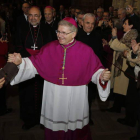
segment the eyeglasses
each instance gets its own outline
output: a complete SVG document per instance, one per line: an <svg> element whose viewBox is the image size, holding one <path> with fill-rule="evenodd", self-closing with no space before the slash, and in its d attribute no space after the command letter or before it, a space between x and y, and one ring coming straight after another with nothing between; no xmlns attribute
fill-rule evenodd
<svg viewBox="0 0 140 140"><path fill-rule="evenodd" d="M64 32L56 31L57 34L61 34L61 35L65 36L73 32L73 31L68 33Z"/></svg>

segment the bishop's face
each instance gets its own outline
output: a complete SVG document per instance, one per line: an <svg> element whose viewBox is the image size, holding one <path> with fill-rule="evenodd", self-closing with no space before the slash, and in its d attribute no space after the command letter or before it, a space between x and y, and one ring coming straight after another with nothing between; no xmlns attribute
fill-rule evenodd
<svg viewBox="0 0 140 140"><path fill-rule="evenodd" d="M72 32L69 28L68 26L60 25L58 27L57 33L57 37L58 39L60 44L65 45L69 44L74 38L76 36L76 32Z"/></svg>
<svg viewBox="0 0 140 140"><path fill-rule="evenodd" d="M38 8L34 7L30 9L29 12L28 16L28 20L31 25L36 26L40 23L41 17L42 17L40 12Z"/></svg>

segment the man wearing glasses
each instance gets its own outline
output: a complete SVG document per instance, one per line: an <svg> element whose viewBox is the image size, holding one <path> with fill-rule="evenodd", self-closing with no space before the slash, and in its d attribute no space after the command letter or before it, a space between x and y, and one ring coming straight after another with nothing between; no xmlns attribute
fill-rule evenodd
<svg viewBox="0 0 140 140"><path fill-rule="evenodd" d="M52 28L47 24L43 23L40 22L42 16L39 8L34 6L29 9L28 16L28 24L22 24L17 31L16 44L17 45L16 50L19 54L20 53L23 58L26 57L37 54L42 47L42 46L51 41L54 40L56 35ZM41 103L42 99L43 85L44 82L42 78L38 75L36 75L35 78L32 79L21 83L20 85L19 83L20 101L20 116L24 123L22 127L22 129L27 130L36 125L37 124L39 124L40 118Z"/></svg>
<svg viewBox="0 0 140 140"><path fill-rule="evenodd" d="M96 27L101 19L102 21L104 9L102 8L98 8L97 11L96 21L95 25Z"/></svg>
<svg viewBox="0 0 140 140"><path fill-rule="evenodd" d="M77 33L77 24L73 18L67 17L59 22L58 26L57 35L58 40L52 42L45 45L40 51L37 55L32 56L28 58L21 58L20 54L15 53L9 55L8 61L14 63L19 66L19 71L18 73L11 83L12 84L16 84L31 78L37 74L41 75L44 79L44 86L42 104L41 118L40 123L45 126L45 140L62 140L66 139L75 140L82 140L83 138L86 140L91 140L88 123L89 123L88 105L87 84L91 81L98 85L99 94L102 101L106 100L109 94L110 89L110 85L108 81L110 78L110 72L106 69L104 70L102 65L100 61L91 48L85 44L74 39Z"/></svg>
<svg viewBox="0 0 140 140"><path fill-rule="evenodd" d="M125 8L122 8L118 9L118 17L122 26L123 29L123 24L126 17L126 9Z"/></svg>

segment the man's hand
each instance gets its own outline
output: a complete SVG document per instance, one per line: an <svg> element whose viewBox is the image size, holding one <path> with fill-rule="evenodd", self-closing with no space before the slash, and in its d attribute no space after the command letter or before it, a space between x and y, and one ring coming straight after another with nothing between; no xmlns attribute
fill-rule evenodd
<svg viewBox="0 0 140 140"><path fill-rule="evenodd" d="M134 54L137 54L138 51L140 51L140 43L137 43L136 40L131 40L131 44L132 48Z"/></svg>
<svg viewBox="0 0 140 140"><path fill-rule="evenodd" d="M3 79L0 79L0 88L2 88L5 82L5 78L1 78Z"/></svg>
<svg viewBox="0 0 140 140"><path fill-rule="evenodd" d="M12 62L18 66L19 65L22 63L22 58L20 54L19 53L15 53L13 54L9 54L8 57L8 62Z"/></svg>
<svg viewBox="0 0 140 140"><path fill-rule="evenodd" d="M130 5L129 4L126 8L126 12L131 15L135 12L133 12L133 7Z"/></svg>
<svg viewBox="0 0 140 140"><path fill-rule="evenodd" d="M124 50L123 55L126 59L127 57L127 55L129 51L128 50Z"/></svg>
<svg viewBox="0 0 140 140"><path fill-rule="evenodd" d="M103 39L102 40L103 48L105 45L109 45L108 44L107 40Z"/></svg>
<svg viewBox="0 0 140 140"><path fill-rule="evenodd" d="M111 72L107 69L103 69L105 70L101 73L100 78L101 80L105 82L109 81L111 76Z"/></svg>
<svg viewBox="0 0 140 140"><path fill-rule="evenodd" d="M115 36L117 36L117 28L112 28L112 34L113 38Z"/></svg>
<svg viewBox="0 0 140 140"><path fill-rule="evenodd" d="M112 20L109 20L108 25L112 28L113 28L113 24Z"/></svg>
<svg viewBox="0 0 140 140"><path fill-rule="evenodd" d="M3 42L1 43L6 42L7 43L9 41L5 40L2 40L4 39L0 38L0 42Z"/></svg>
<svg viewBox="0 0 140 140"><path fill-rule="evenodd" d="M101 27L103 23L103 20L100 20L98 24L99 27Z"/></svg>

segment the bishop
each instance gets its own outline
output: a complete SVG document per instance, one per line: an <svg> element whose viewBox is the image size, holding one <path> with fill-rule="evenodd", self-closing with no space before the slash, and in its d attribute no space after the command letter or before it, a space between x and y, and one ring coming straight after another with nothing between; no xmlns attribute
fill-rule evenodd
<svg viewBox="0 0 140 140"><path fill-rule="evenodd" d="M40 123L45 126L45 140L82 140L84 137L84 140L91 140L88 123L89 123L87 86L87 84L91 81L97 84L99 95L102 101L106 100L109 94L110 90L110 71L109 71L103 67L99 59L95 54L91 48L85 44L79 41L75 40L75 38L77 31L77 24L73 18L67 17L59 22L58 27L57 35L58 39L45 45L40 51L37 55L34 55L28 58L21 58L19 53L9 54L8 62L14 62L19 67L19 71L15 78L11 82L12 86L26 80L33 78L37 74L44 78L44 84L42 105L41 118ZM61 78L64 71L66 79L63 84ZM65 48L68 48L65 54ZM65 65L65 69L61 68ZM105 81L105 84L101 83Z"/></svg>

